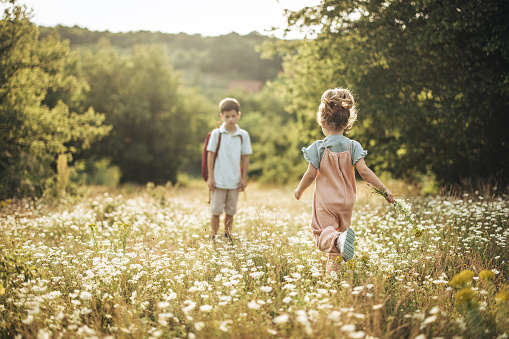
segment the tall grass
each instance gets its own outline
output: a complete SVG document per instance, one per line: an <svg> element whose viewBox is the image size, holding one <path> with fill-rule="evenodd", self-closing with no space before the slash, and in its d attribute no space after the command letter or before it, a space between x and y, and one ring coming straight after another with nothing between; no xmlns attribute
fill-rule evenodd
<svg viewBox="0 0 509 339"><path fill-rule="evenodd" d="M2 337L77 337L282 338L396 338L471 337L500 338L509 335L508 197L463 195L430 197L406 196L424 236L415 238L410 227L396 216L394 209L379 198L372 196L360 185L352 226L357 235L355 260L343 263L338 274L325 275L325 255L316 250L309 227L312 189L298 202L293 199L292 189L249 186L246 196L240 196L239 211L235 218L233 245L223 241L209 242L209 215L205 184L198 187L154 187L122 193L93 195L61 201L50 206L44 201L4 201L0 205L0 333Z"/></svg>

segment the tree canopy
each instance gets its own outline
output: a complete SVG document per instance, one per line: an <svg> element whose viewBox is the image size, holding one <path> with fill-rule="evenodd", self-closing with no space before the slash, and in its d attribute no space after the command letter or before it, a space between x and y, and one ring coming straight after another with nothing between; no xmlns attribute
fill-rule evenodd
<svg viewBox="0 0 509 339"><path fill-rule="evenodd" d="M54 35L39 41L37 27L30 22L23 8L10 1L11 5L6 7L3 18L0 22L0 199L17 195L37 195L41 193L55 174L55 165L57 154L72 154L77 150L76 146L85 148L109 131L109 127L101 125L105 117L95 112L92 107L84 108L82 104L82 94L87 85L75 75L73 65L77 58L69 52L68 44L63 43Z"/></svg>
<svg viewBox="0 0 509 339"><path fill-rule="evenodd" d="M323 0L319 5L288 13L288 24L307 28L314 38L302 41L294 48L279 49L285 54L283 83L290 96L303 129L312 131L309 140L320 135L313 118L321 93L330 87L350 87L356 95L360 111L359 120L351 133L372 152L368 162L377 169L391 172L396 177L414 178L422 174L433 174L441 182L458 182L467 177L487 177L499 174L509 168L509 137L505 130L508 125L509 89L509 2L502 0L480 2L476 0L447 1L437 0L405 1L354 0L344 1Z"/></svg>

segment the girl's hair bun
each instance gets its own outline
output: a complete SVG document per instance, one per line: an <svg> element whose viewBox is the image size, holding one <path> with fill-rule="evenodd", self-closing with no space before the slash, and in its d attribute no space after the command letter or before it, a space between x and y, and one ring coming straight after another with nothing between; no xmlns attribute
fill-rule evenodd
<svg viewBox="0 0 509 339"><path fill-rule="evenodd" d="M338 88L326 90L321 98L321 100L317 114L317 120L320 125L325 125L335 130L345 129L345 133L348 133L356 120L357 116L353 95L348 89Z"/></svg>
<svg viewBox="0 0 509 339"><path fill-rule="evenodd" d="M346 109L351 109L353 106L353 101L349 99L341 99L341 103L342 107L344 107Z"/></svg>

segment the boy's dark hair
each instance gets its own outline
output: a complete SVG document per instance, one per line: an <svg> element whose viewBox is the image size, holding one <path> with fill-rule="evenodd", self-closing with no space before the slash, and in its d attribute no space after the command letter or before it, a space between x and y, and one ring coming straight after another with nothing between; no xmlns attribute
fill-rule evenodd
<svg viewBox="0 0 509 339"><path fill-rule="evenodd" d="M219 107L221 114L226 111L229 111L234 110L238 113L240 110L240 105L238 101L236 99L232 98L225 98L219 103Z"/></svg>

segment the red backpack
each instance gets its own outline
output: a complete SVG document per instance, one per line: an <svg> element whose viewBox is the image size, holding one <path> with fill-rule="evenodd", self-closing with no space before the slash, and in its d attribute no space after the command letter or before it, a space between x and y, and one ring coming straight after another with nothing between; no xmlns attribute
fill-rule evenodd
<svg viewBox="0 0 509 339"><path fill-rule="evenodd" d="M208 153L207 148L209 141L212 132L209 132L206 137L203 148L202 155L202 160L201 173L204 180L207 181L209 176L208 172L207 161ZM221 133L219 133L219 137L218 142L215 153L214 160L214 164L217 157L221 141Z"/></svg>

